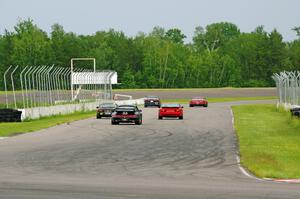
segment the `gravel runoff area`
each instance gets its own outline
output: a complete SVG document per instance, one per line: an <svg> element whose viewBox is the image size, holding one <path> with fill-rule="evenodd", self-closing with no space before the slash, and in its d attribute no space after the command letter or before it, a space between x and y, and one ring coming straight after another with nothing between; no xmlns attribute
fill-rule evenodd
<svg viewBox="0 0 300 199"><path fill-rule="evenodd" d="M249 177L243 174L237 162L237 142L233 127L230 105L248 103L274 103L274 100L264 101L215 103L206 108L194 108L184 107L184 120L167 119L158 121L157 108L143 108L143 114L144 120L143 125L110 125L110 119L98 119L93 118L53 127L33 133L25 134L0 140L0 198L11 199L35 199L72 198L137 199L188 199L211 198L235 199L246 198L257 199L261 198L284 199L299 198L300 192L300 184L279 183L264 181Z"/></svg>
<svg viewBox="0 0 300 199"><path fill-rule="evenodd" d="M154 90L149 89L143 90L144 89L138 90L114 90L114 94L118 94L131 95L135 99L144 97L148 95L156 95L163 99L184 99L191 98L195 96L202 96L212 98L235 97L247 97L270 96L277 96L276 88L205 88L201 89L152 89Z"/></svg>

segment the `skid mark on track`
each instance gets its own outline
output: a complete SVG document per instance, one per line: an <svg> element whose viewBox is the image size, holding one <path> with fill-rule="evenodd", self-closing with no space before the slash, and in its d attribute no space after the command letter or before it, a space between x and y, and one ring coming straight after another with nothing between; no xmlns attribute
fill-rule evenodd
<svg viewBox="0 0 300 199"><path fill-rule="evenodd" d="M70 147L65 147L61 144L54 147L36 149L33 151L28 151L23 153L18 160L18 165L25 168L31 166L34 162L34 167L38 170L53 170L63 172L79 171L89 173L116 173L125 172L129 175L133 175L137 176L144 175L163 175L167 170L170 176L175 175L179 170L184 175L188 175L198 169L213 167L224 163L224 151L219 147L222 145L223 137L222 132L199 132L192 136L180 133L175 134L170 131L165 131L159 132L153 129L144 129L148 133L131 132L129 137L128 134L119 134L112 136L105 137L101 142L80 147L75 145Z"/></svg>

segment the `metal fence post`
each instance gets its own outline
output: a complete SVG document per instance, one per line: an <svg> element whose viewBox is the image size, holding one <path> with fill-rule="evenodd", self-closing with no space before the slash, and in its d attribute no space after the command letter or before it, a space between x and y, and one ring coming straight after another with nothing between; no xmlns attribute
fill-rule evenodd
<svg viewBox="0 0 300 199"><path fill-rule="evenodd" d="M6 75L11 68L13 66L9 66L9 67L4 73L4 85L5 89L6 103L6 108L8 108L9 107L8 100L7 86Z"/></svg>
<svg viewBox="0 0 300 199"><path fill-rule="evenodd" d="M19 66L16 66L14 70L13 70L11 74L12 88L14 100L15 109L17 109L17 105L15 92L15 88L13 76L14 72L17 70Z"/></svg>
<svg viewBox="0 0 300 199"><path fill-rule="evenodd" d="M24 66L26 67L21 71L20 76L21 90L22 93L23 107L25 110L25 99L23 87L23 77L22 79L23 72L27 70L28 66Z"/></svg>

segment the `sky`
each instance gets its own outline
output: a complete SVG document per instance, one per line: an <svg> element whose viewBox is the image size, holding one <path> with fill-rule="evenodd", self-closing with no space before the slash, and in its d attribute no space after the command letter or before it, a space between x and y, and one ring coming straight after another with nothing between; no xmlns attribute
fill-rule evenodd
<svg viewBox="0 0 300 199"><path fill-rule="evenodd" d="M178 28L187 36L186 42L191 41L194 33L195 27L200 26L204 27L208 24L227 21L236 24L242 32L250 32L260 25L264 25L266 31L270 32L275 28L282 34L285 41L290 41L296 39L296 33L290 29L296 26L300 26L300 0L0 0L0 34L3 34L5 29L12 31L19 19L24 19L31 18L36 25L50 34L52 25L57 23L63 26L66 32L73 32L77 34L91 35L97 31L113 29L124 32L127 36L134 36L139 32L149 33L156 26L164 27L165 29Z"/></svg>

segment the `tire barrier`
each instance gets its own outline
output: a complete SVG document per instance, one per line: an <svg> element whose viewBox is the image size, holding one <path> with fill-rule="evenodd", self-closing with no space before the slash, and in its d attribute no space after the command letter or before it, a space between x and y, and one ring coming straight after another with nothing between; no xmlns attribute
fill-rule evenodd
<svg viewBox="0 0 300 199"><path fill-rule="evenodd" d="M292 116L296 116L296 117L300 118L300 108L298 107L296 108L294 108L290 109L291 114Z"/></svg>
<svg viewBox="0 0 300 199"><path fill-rule="evenodd" d="M21 117L22 111L19 111L15 109L11 109L7 108L5 109L0 109L0 122L21 122Z"/></svg>

